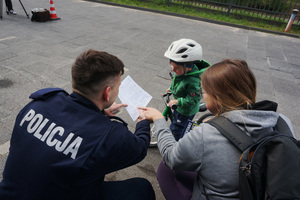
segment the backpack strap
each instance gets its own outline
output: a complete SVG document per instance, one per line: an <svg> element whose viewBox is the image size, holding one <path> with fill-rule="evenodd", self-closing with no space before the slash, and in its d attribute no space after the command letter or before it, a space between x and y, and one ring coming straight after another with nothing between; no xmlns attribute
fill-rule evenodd
<svg viewBox="0 0 300 200"><path fill-rule="evenodd" d="M232 143L242 152L247 149L247 148L253 144L254 144L254 140L250 137L236 125L230 120L224 117L215 117L210 120L206 122L210 124L213 126L225 137Z"/></svg>
<svg viewBox="0 0 300 200"><path fill-rule="evenodd" d="M279 132L280 133L291 136L293 136L293 134L291 130L290 129L290 128L285 120L280 116L279 117L277 123L275 127L275 130Z"/></svg>

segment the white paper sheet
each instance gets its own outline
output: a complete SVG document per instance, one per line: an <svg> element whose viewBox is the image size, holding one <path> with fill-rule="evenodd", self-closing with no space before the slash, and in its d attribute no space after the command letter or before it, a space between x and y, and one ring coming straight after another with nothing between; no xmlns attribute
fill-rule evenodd
<svg viewBox="0 0 300 200"><path fill-rule="evenodd" d="M147 106L147 105L153 97L145 91L128 75L121 83L118 96L122 103L124 103L128 105L126 108L127 111L131 117L133 121L137 120L137 119L139 115L137 108L138 106L143 107Z"/></svg>

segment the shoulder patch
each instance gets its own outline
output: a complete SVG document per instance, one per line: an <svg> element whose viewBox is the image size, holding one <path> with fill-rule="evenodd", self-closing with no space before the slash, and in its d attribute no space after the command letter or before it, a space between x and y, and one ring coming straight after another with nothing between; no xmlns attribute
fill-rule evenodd
<svg viewBox="0 0 300 200"><path fill-rule="evenodd" d="M28 97L35 100L43 100L48 98L56 93L61 92L63 92L67 94L68 96L68 93L64 90L60 88L46 88L39 90L33 93Z"/></svg>

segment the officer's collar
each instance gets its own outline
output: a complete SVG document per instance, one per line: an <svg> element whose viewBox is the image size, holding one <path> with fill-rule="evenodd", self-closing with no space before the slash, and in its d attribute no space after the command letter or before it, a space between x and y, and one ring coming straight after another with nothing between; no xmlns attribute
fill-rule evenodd
<svg viewBox="0 0 300 200"><path fill-rule="evenodd" d="M98 112L100 112L105 115L104 110L101 111L94 103L85 97L75 92L74 92L70 94L70 96L73 100L74 101L78 102L79 103L95 110ZM109 116L107 117L114 121L118 121L122 123L123 125L127 127L128 124L125 121L118 117L114 116Z"/></svg>
<svg viewBox="0 0 300 200"><path fill-rule="evenodd" d="M102 111L91 101L85 97L75 92L72 92L70 95L71 98L73 98L73 100L83 105L85 105L85 106L95 110L95 111L103 113L103 111Z"/></svg>

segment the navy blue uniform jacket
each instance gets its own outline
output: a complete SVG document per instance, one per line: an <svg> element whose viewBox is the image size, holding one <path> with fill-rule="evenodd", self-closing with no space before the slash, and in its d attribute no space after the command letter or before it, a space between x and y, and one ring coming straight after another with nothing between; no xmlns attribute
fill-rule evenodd
<svg viewBox="0 0 300 200"><path fill-rule="evenodd" d="M94 105L91 101L76 93L69 94L63 90L58 88L48 88L37 91L30 96L33 100L21 110L17 117L13 131L11 141L10 151L3 174L3 179L0 185L0 199L3 200L50 200L87 199L89 200L98 199L99 191L100 186L104 179L105 174L136 164L146 156L150 138L149 134L150 130L149 122L143 120L137 123L135 134L129 131L126 123L121 120L112 120Z"/></svg>

